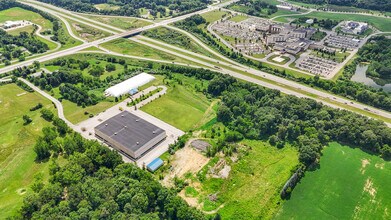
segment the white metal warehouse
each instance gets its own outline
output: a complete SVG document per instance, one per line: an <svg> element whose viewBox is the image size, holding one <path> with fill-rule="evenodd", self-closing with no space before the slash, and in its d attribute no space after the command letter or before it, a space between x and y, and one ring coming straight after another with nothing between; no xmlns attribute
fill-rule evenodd
<svg viewBox="0 0 391 220"><path fill-rule="evenodd" d="M146 73L142 73L138 75L128 79L105 90L105 95L108 96L118 97L122 95L127 94L131 91L137 89L141 86L142 86L155 79L156 78L151 75Z"/></svg>

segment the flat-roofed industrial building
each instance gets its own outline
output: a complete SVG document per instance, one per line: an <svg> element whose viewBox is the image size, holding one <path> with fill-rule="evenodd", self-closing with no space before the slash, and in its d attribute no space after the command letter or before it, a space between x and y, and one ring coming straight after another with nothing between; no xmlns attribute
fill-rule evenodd
<svg viewBox="0 0 391 220"><path fill-rule="evenodd" d="M138 159L157 145L166 139L166 132L162 129L127 111L124 111L116 115L100 124L94 129L96 137L104 141L105 143L124 154L134 159Z"/></svg>

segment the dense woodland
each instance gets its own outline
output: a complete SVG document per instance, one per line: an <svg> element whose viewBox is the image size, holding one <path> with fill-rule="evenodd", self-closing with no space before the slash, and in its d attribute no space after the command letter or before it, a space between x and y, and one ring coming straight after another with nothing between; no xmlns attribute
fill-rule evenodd
<svg viewBox="0 0 391 220"><path fill-rule="evenodd" d="M140 9L144 8L149 10L151 15L155 17L158 12L165 14L167 8L172 12L176 12L180 14L197 9L203 8L207 6L210 2L209 0L141 0L120 0L116 1L104 0L39 0L43 2L48 3L74 11L81 12L85 12L94 13L115 15L130 16L140 16ZM99 10L93 6L96 4L101 4L104 3L108 3L120 6L120 8L116 10Z"/></svg>
<svg viewBox="0 0 391 220"><path fill-rule="evenodd" d="M43 128L43 135L39 137L34 147L38 161L50 159L49 167L50 177L48 183L44 183L41 178L36 178L32 188L34 192L25 197L22 208L14 219L141 219L147 220L158 219L206 219L202 213L193 208L177 196L175 191L164 188L147 172L129 163L125 164L119 154L95 141L87 140L70 130L64 122L47 109L42 109L42 118L53 122L54 126ZM59 165L56 160L60 156L67 159Z"/></svg>
<svg viewBox="0 0 391 220"><path fill-rule="evenodd" d="M349 111L336 109L329 107L310 99L305 99L283 94L276 90L269 89L250 83L241 82L230 76L217 73L207 70L198 70L186 67L176 67L170 66L162 69L201 79L211 80L205 93L211 96L222 100L217 113L217 120L224 123L231 130L237 134L229 137L231 141L237 141L243 138L263 140L268 139L273 146L283 147L286 143L290 143L297 147L300 153L300 160L303 164L308 165L316 161L320 156L322 148L330 141L336 141L353 146L357 146L367 151L390 158L391 154L391 129L381 122L358 115Z"/></svg>
<svg viewBox="0 0 391 220"><path fill-rule="evenodd" d="M46 64L47 65L60 66L60 69L50 74L46 73L41 74L40 76L34 77L28 76L35 71L29 68L18 68L11 73L15 76L27 78L35 85L47 91L52 91L53 88L59 88L61 97L58 100L66 99L77 104L78 105L83 107L97 104L101 100L106 99L103 94L104 90L109 87L125 80L139 73L139 69L128 69L127 64L124 60L113 57L91 56L91 59L100 59L109 63L106 65L106 69L115 64L120 64L124 66L124 71L116 76L109 76L103 79L99 78L100 74L95 76L82 73L83 70L89 69L90 71L95 69L98 65L90 65L90 63L85 60L79 60L71 58L60 58ZM98 90L100 95L96 95L93 90Z"/></svg>
<svg viewBox="0 0 391 220"><path fill-rule="evenodd" d="M287 74L285 70L280 70L266 66L259 62L245 58L240 54L228 49L221 45L217 37L208 33L199 27L199 25L208 25L204 18L198 15L196 15L179 22L175 23L176 26L192 33L205 43L214 48L224 55L240 63L251 66L260 70L282 77L309 85L314 87L364 103L384 110L391 111L391 94L365 85L361 83L354 82L350 80L351 76L355 73L356 67L356 63L354 62L344 67L343 75L339 77L336 81L320 79L318 76L307 78L299 77L289 74Z"/></svg>
<svg viewBox="0 0 391 220"><path fill-rule="evenodd" d="M350 6L367 9L383 11L391 11L391 1L385 0L294 0L294 1L321 5L326 4L330 4L344 6Z"/></svg>
<svg viewBox="0 0 391 220"><path fill-rule="evenodd" d="M14 59L24 60L25 54L23 48L27 49L29 52L33 54L46 52L49 48L47 44L43 43L34 36L33 33L21 32L18 36L10 35L5 30L0 29L0 47L2 50L0 57L4 58L3 62L10 65L10 61Z"/></svg>
<svg viewBox="0 0 391 220"><path fill-rule="evenodd" d="M372 38L366 45L365 45L360 49L358 54L359 56L358 61L363 62L369 62L370 64L367 73L367 75L377 78L384 79L391 79L391 39L381 36Z"/></svg>
<svg viewBox="0 0 391 220"><path fill-rule="evenodd" d="M262 0L242 0L230 5L229 8L244 13L254 16L265 17L263 16L270 15L277 12L279 10L278 9L275 5L269 4L266 2Z"/></svg>

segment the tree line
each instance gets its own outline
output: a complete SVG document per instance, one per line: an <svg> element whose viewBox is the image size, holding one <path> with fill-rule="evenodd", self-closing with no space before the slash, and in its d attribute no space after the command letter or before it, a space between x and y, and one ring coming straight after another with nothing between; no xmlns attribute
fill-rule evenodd
<svg viewBox="0 0 391 220"><path fill-rule="evenodd" d="M140 9L148 9L151 16L156 17L158 13L165 15L166 13L166 9L170 9L170 15L174 15L174 12L182 14L195 9L200 8L204 8L212 1L208 0L145 0L141 1L135 0L120 0L116 1L102 0L39 0L42 2L48 3L74 11L110 15L132 16L141 17ZM113 10L100 10L94 7L95 4L102 4L105 3L112 4L120 7L119 9Z"/></svg>
<svg viewBox="0 0 391 220"><path fill-rule="evenodd" d="M367 75L377 78L386 79L391 79L391 39L387 38L384 36L378 36L370 39L368 43L363 46L358 53L359 57L357 61L362 62L370 63L368 68Z"/></svg>
<svg viewBox="0 0 391 220"><path fill-rule="evenodd" d="M334 94L343 96L349 99L352 99L387 111L391 111L391 94L384 91L367 86L361 83L351 81L350 78L355 73L357 62L354 62L344 67L343 74L336 81L321 79L317 76L306 78L302 77L298 77L288 73L284 70L280 70L275 68L264 65L260 62L245 58L240 53L236 53L232 51L228 51L218 43L218 39L214 36L207 33L203 29L196 27L200 24L209 25L202 16L195 15L180 22L175 23L175 25L193 34L205 43L210 45L224 55L238 62L266 72L272 74L298 82L304 83L311 86L330 92Z"/></svg>
<svg viewBox="0 0 391 220"><path fill-rule="evenodd" d="M194 208L190 208L187 203L177 196L175 191L163 187L146 171L139 168L132 164L123 162L119 154L102 145L96 141L86 140L79 134L74 132L66 126L65 122L55 116L46 108L41 116L52 118L53 126L42 128L42 135L38 139L34 147L38 161L50 160L49 169L50 177L47 183L37 177L32 185L33 193L26 195L21 210L12 219L157 219L207 219L204 215ZM56 159L60 156L66 159L64 163L59 164Z"/></svg>
<svg viewBox="0 0 391 220"><path fill-rule="evenodd" d="M366 1L360 0L294 0L298 2L303 2L305 3L321 5L328 4L344 6L348 6L367 9L373 10L384 11L391 11L391 2L386 0L364 0Z"/></svg>
<svg viewBox="0 0 391 220"><path fill-rule="evenodd" d="M270 15L277 12L278 8L274 5L268 3L263 0L241 0L228 6L231 9L254 16L263 17Z"/></svg>

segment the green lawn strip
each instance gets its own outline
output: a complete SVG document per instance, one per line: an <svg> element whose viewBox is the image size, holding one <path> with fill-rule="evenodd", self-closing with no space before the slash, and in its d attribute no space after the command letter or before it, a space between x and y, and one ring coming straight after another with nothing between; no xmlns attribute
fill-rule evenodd
<svg viewBox="0 0 391 220"><path fill-rule="evenodd" d="M391 163L382 159L377 156L366 153L358 148L354 148L343 146L337 143L332 143L323 150L323 155L320 160L320 168L313 171L307 171L304 178L300 182L293 191L290 199L286 201L276 217L278 219L364 219L368 218L375 219L383 219L388 218L388 210L391 204Z"/></svg>
<svg viewBox="0 0 391 220"><path fill-rule="evenodd" d="M86 48L80 51L82 52L85 51L83 52L87 51L89 52L90 51L95 51L104 52L102 50L94 46L93 46Z"/></svg>
<svg viewBox="0 0 391 220"><path fill-rule="evenodd" d="M46 108L56 112L51 102L37 93L29 93L23 90L14 84L0 86L0 152L0 208L1 218L5 218L15 214L22 204L23 199L25 195L31 192L30 186L33 181L36 174L41 173L47 182L48 176L48 163L36 163L33 148L37 136L41 134L41 129L50 124L41 118L39 110L31 112L29 109L40 103ZM31 124L24 126L22 117L25 113L33 120Z"/></svg>
<svg viewBox="0 0 391 220"><path fill-rule="evenodd" d="M243 75L266 82L283 87L295 92L314 98L321 99L326 102L337 106L343 108L348 109L354 112L386 122L391 123L391 119L375 114L365 110L346 105L336 101L324 98L314 94L308 93L298 88L283 84L274 81L264 77L254 75L250 73L236 69L233 65L232 67L223 65L220 63L214 63L215 66L223 68ZM165 47L164 45L160 45L158 46L167 49L169 49L178 53L182 53L185 57L191 57L197 59L201 61L208 62L210 63L211 61L192 55L170 48ZM341 96L340 96L332 94L330 94L336 97L337 97L346 98ZM322 91L327 93L327 91L321 90L317 88L313 88ZM146 39L144 40L149 43L150 43L154 44ZM305 86L307 86L306 84L300 83L301 84ZM214 70L217 71L219 70Z"/></svg>
<svg viewBox="0 0 391 220"><path fill-rule="evenodd" d="M196 128L200 121L202 121L205 116L209 116L205 114L211 104L211 102L205 95L200 92L196 91L196 87L200 88L205 87L206 82L204 82L190 78L184 77L178 74L175 77L181 81L181 85L172 81L169 86L166 94L141 108L144 111L182 130L187 131Z"/></svg>
<svg viewBox="0 0 391 220"><path fill-rule="evenodd" d="M216 21L221 19L222 18L229 13L225 11L219 11L215 10L215 11L208 12L201 15L205 19L207 23L212 23Z"/></svg>
<svg viewBox="0 0 391 220"><path fill-rule="evenodd" d="M291 174L291 172L298 163L298 154L295 148L287 146L282 149L278 149L270 146L267 142L246 140L240 144L247 146L247 152L236 163L230 162L231 170L228 179L224 179L208 177L205 181L201 182L201 188L199 198L203 205L204 210L211 211L219 207L218 213L221 215L222 219L257 219L262 218L267 219L272 217L279 207L279 203L282 202L279 194L282 187ZM216 202L210 201L208 195L216 193L218 198ZM210 166L218 161L212 160Z"/></svg>
<svg viewBox="0 0 391 220"><path fill-rule="evenodd" d="M249 16L242 15L239 15L235 16L229 19L230 21L237 22L243 21L249 18L247 17Z"/></svg>
<svg viewBox="0 0 391 220"><path fill-rule="evenodd" d="M101 47L108 49L108 50L123 54L141 57L149 58L153 59L169 61L183 63L187 64L198 65L197 63L191 62L183 57L177 57L155 49L151 48L130 40L128 39L121 38L102 44L101 43Z"/></svg>
<svg viewBox="0 0 391 220"><path fill-rule="evenodd" d="M116 17L100 15L96 16L97 15L91 15L83 14L84 17L106 24L111 25L115 27L127 30L130 30L146 26L153 24L153 22L141 19L129 17Z"/></svg>

